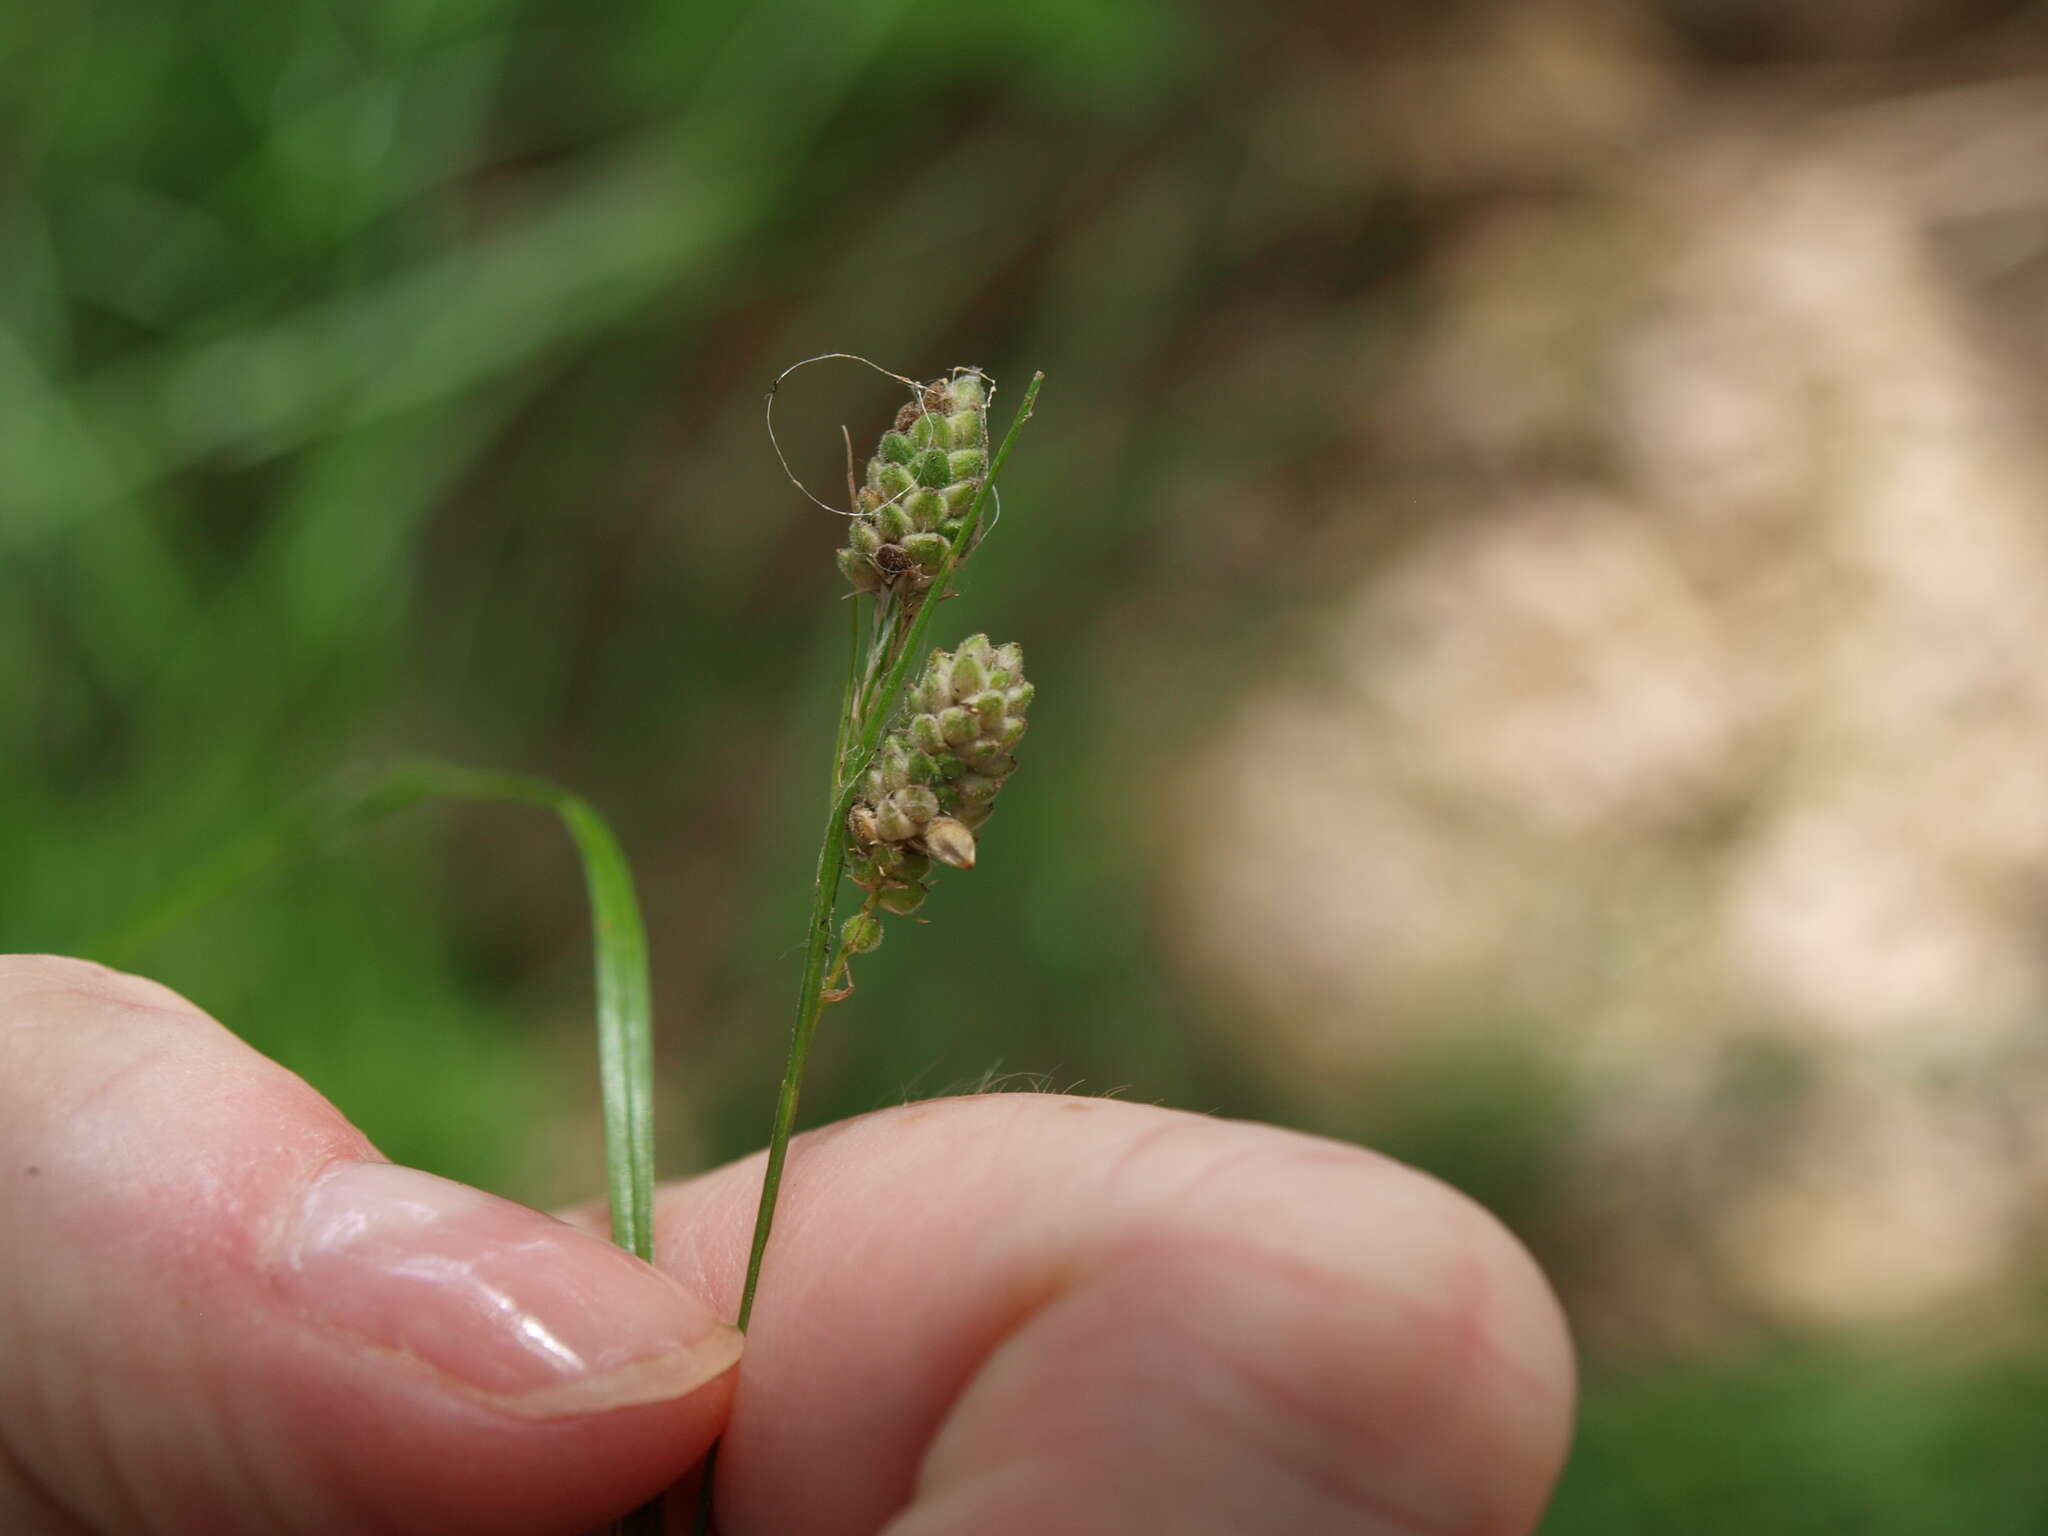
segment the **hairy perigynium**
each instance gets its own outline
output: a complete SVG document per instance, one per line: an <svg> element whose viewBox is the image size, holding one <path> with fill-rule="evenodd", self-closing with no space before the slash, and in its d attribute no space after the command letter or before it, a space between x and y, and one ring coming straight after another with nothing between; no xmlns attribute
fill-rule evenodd
<svg viewBox="0 0 2048 1536"><path fill-rule="evenodd" d="M831 1001L847 995L839 985L852 957L880 947L883 916L914 914L924 902L935 865L971 870L978 856L975 832L989 817L1004 783L1018 766L1013 752L1025 733L1034 687L1024 676L1021 648L1013 643L994 647L985 635L975 635L952 652L934 651L921 675L905 691L902 708L861 781L846 819L849 875L869 896L842 927L840 959L826 985Z"/></svg>
<svg viewBox="0 0 2048 1536"><path fill-rule="evenodd" d="M866 464L864 483L855 490L848 545L837 552L839 568L857 593L889 593L902 600L914 600L932 584L980 489L989 465L986 381L973 370L957 370L952 378L921 387L916 398L904 406ZM971 552L972 544L957 554L955 567Z"/></svg>
<svg viewBox="0 0 2048 1536"><path fill-rule="evenodd" d="M993 647L985 635L974 635L953 652L934 651L920 677L907 689L897 725L885 737L848 816L851 878L873 894L881 911L903 916L921 904L932 862L963 869L974 867L976 848L973 832L988 818L1005 780L1017 767L1014 750L1024 735L1034 687L1024 678L1022 651L1015 643Z"/></svg>

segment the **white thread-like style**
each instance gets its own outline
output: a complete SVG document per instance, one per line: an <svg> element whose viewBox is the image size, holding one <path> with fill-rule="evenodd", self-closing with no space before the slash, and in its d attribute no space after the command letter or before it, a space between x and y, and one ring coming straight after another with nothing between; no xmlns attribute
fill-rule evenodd
<svg viewBox="0 0 2048 1536"><path fill-rule="evenodd" d="M772 381L764 397L764 420L771 444L789 482L818 507L850 519L859 515L857 509L842 510L824 502L808 489L793 472L781 447L773 425L773 408L781 385L791 374L811 364L834 360L853 361L906 386L914 401L921 400L927 385L887 369L870 359L857 354L834 352L806 358L785 368ZM997 387L993 378L978 366L962 365L953 369L954 375L971 374L982 379L987 388L984 410L993 402ZM990 488L994 514L989 525L991 530L1000 516L1000 498ZM849 432L848 441L849 454L853 451Z"/></svg>

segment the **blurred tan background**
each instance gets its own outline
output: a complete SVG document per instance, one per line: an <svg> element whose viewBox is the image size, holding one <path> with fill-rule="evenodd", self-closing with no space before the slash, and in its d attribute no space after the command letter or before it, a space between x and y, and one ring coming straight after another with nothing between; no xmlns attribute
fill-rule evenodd
<svg viewBox="0 0 2048 1536"><path fill-rule="evenodd" d="M242 6L0 8L0 943L80 951L312 784L413 752L549 774L599 802L633 854L654 931L665 1167L681 1173L761 1140L784 1039L843 633L832 521L787 485L759 421L766 383L796 358L843 348L927 378L958 362L1048 384L944 643L973 628L1024 644L1040 691L1024 767L971 877L951 877L827 1019L806 1119L977 1085L1076 1088L1277 1120L1389 1148L1499 1208L1556 1276L1588 1359L1586 1428L1549 1533L2045 1530L2042 1209L2048 1182L2048 471L2048 8L2002 0L1171 4L1164 0L770 0L740 8L503 0ZM242 889L136 957L326 1088L394 1154L546 1202L599 1182L582 892L558 831L517 811L420 812ZM776 417L796 472L824 487L897 400L850 364L796 375Z"/></svg>

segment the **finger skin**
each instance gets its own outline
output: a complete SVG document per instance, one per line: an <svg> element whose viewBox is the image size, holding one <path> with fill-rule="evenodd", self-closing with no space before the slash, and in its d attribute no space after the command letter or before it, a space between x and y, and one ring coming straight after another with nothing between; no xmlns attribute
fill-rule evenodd
<svg viewBox="0 0 2048 1536"><path fill-rule="evenodd" d="M1511 1239L1466 1201L1397 1165L1315 1138L1101 1101L1023 1095L911 1105L799 1140L720 1470L725 1536L760 1532L1254 1531L1467 1532L1506 1536L1531 1528L1561 1456L1570 1408L1570 1357L1549 1291ZM278 1229L337 1168L373 1167L374 1150L310 1089L161 988L75 962L0 958L0 1230L21 1235L0 1273L0 1529L11 1531L577 1531L651 1489L698 1454L722 1418L724 1382L675 1400L539 1421L450 1390L432 1371L407 1371L283 1305L275 1271ZM661 1209L665 1264L727 1316L735 1308L759 1180L758 1159L667 1193Z"/></svg>
<svg viewBox="0 0 2048 1536"><path fill-rule="evenodd" d="M717 1481L722 1536L1171 1531L1515 1536L1534 1527L1564 1455L1574 1377L1565 1329L1549 1289L1519 1246L1480 1208L1420 1174L1348 1146L1277 1130L1107 1101L1024 1094L922 1103L829 1128L794 1143ZM756 1158L665 1193L657 1216L662 1264L722 1310L735 1307L761 1172Z"/></svg>
<svg viewBox="0 0 2048 1536"><path fill-rule="evenodd" d="M412 1179L445 1191L486 1226L514 1234L509 1252L564 1266L562 1283L637 1281L672 1291L658 1275L545 1217L388 1165L324 1098L167 990L81 961L0 956L0 1231L8 1235L0 1277L0 1530L24 1532L571 1532L596 1524L670 1480L706 1446L725 1415L729 1376L688 1397L592 1412L468 1387L433 1363L452 1332L408 1353L333 1322L363 1297L345 1293L333 1315L306 1302L323 1273L280 1245L317 1191ZM436 1327L434 1284L449 1262L446 1250L423 1250L427 1279L399 1299ZM339 1240L315 1256L332 1267L352 1252Z"/></svg>

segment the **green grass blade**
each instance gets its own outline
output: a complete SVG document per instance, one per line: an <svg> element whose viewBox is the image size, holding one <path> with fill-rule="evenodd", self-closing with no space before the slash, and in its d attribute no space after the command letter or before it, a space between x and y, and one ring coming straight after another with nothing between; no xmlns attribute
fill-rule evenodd
<svg viewBox="0 0 2048 1536"><path fill-rule="evenodd" d="M653 1128L651 997L647 941L629 865L610 827L586 800L550 787L549 800L577 846L582 861L590 907L595 957L600 1070L613 1241L653 1263L653 1195L655 1180Z"/></svg>
<svg viewBox="0 0 2048 1536"><path fill-rule="evenodd" d="M584 798L542 779L418 761L369 778L354 777L302 799L269 824L250 832L200 868L162 901L88 948L90 952L121 966L180 923L294 858L309 855L387 815L435 799L534 805L556 813L577 849L585 877L593 934L600 1072L613 1241L651 1262L654 1175L651 998L647 944L634 882L620 845L601 815Z"/></svg>

